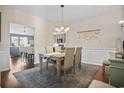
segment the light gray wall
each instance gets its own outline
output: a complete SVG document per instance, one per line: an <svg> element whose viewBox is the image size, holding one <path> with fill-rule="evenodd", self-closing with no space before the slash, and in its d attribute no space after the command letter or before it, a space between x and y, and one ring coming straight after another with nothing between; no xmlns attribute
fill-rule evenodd
<svg viewBox="0 0 124 93"><path fill-rule="evenodd" d="M8 52L6 54L7 56L5 60L8 60L6 61L0 61L1 66L0 70L3 69L9 68L9 61L10 63L9 59L10 59L9 53L10 39L9 35L10 29L10 23L14 23L27 25L34 28L35 30L35 55L36 53L35 58L35 63L39 63L39 59L38 54L40 51L41 53L45 52L45 48L44 48L46 45L47 37L46 35L47 31L46 26L47 22L42 19L41 19L37 17L32 16L26 13L25 12L10 8L9 6L0 6L0 12L2 12L2 24L1 22L2 28L1 32L2 36L2 41L0 43L0 48L6 48L4 49Z"/></svg>

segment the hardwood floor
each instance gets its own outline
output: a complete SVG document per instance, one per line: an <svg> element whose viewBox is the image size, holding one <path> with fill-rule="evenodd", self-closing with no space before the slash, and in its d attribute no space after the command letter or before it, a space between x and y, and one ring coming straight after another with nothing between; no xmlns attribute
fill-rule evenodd
<svg viewBox="0 0 124 93"><path fill-rule="evenodd" d="M107 83L109 83L108 73L105 73L103 76L103 71L102 66L99 71L98 71L93 79L101 81Z"/></svg>
<svg viewBox="0 0 124 93"><path fill-rule="evenodd" d="M10 70L9 71L5 71L1 73L1 87L4 88L21 88L21 86L12 73L20 71L27 69L33 68L34 67L39 65L29 64L28 66L25 62L21 62L23 61L19 58L12 58L11 61L10 66Z"/></svg>
<svg viewBox="0 0 124 93"><path fill-rule="evenodd" d="M11 58L10 67L11 70L14 74L14 72L18 72L26 69L34 67L34 65L33 64L27 65L26 62L24 62L21 58L15 57L16 58Z"/></svg>
<svg viewBox="0 0 124 93"><path fill-rule="evenodd" d="M23 63L19 60L21 59L12 59L12 62L11 67L13 67L13 69L9 71L2 72L1 75L1 87L4 88L21 88L22 87L18 81L16 79L12 73L12 71L15 71L13 72L18 71L32 68L36 66L39 66L37 65L29 64L31 65L21 64ZM93 79L101 81L108 83L108 76L106 73L103 77L102 67L101 67L94 77ZM87 67L93 66L88 64L87 63Z"/></svg>

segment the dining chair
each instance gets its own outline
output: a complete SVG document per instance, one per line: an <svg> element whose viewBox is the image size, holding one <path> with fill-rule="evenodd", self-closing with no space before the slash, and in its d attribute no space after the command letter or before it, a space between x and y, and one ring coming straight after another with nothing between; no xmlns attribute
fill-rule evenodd
<svg viewBox="0 0 124 93"><path fill-rule="evenodd" d="M53 47L54 46L46 46L45 51L46 49L46 53L53 53L54 52Z"/></svg>
<svg viewBox="0 0 124 93"><path fill-rule="evenodd" d="M55 52L61 52L61 47L59 46L55 46L57 47L54 47Z"/></svg>
<svg viewBox="0 0 124 93"><path fill-rule="evenodd" d="M46 52L47 53L54 53L54 51L53 46L47 46L46 48L45 46ZM47 60L46 68L48 69L48 63L56 64L54 63L56 62L49 57L46 58Z"/></svg>
<svg viewBox="0 0 124 93"><path fill-rule="evenodd" d="M76 48L75 50L74 63L74 72L76 69L78 65L78 68L81 68L81 60L82 52L82 48L80 47Z"/></svg>
<svg viewBox="0 0 124 93"><path fill-rule="evenodd" d="M74 53L75 49L76 48L67 48L66 47L65 52L64 62L61 68L64 72L64 78L65 76L65 75L67 71L67 70L72 69L73 69Z"/></svg>

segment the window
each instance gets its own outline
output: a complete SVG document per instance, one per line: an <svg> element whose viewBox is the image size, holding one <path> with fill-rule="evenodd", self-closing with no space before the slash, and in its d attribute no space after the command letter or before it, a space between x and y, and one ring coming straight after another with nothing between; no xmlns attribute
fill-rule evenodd
<svg viewBox="0 0 124 93"><path fill-rule="evenodd" d="M20 37L20 46L26 47L29 46L28 41L28 37Z"/></svg>
<svg viewBox="0 0 124 93"><path fill-rule="evenodd" d="M17 41L19 41L19 37L15 36L11 36L11 46L18 47L19 46L19 42Z"/></svg>
<svg viewBox="0 0 124 93"><path fill-rule="evenodd" d="M27 36L15 35L11 35L10 38L11 40L10 45L14 47L25 47L34 46L34 37L32 36Z"/></svg>

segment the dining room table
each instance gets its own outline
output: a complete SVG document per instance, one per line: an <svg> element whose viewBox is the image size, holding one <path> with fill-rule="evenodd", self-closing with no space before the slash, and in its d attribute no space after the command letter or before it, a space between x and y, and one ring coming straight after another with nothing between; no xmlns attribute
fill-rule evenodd
<svg viewBox="0 0 124 93"><path fill-rule="evenodd" d="M47 53L43 55L42 56L42 57L47 59L48 58L49 58L56 61L56 66L57 72L56 76L58 81L62 80L61 79L61 63L63 59L64 61L65 53L63 52L55 52L51 53Z"/></svg>

